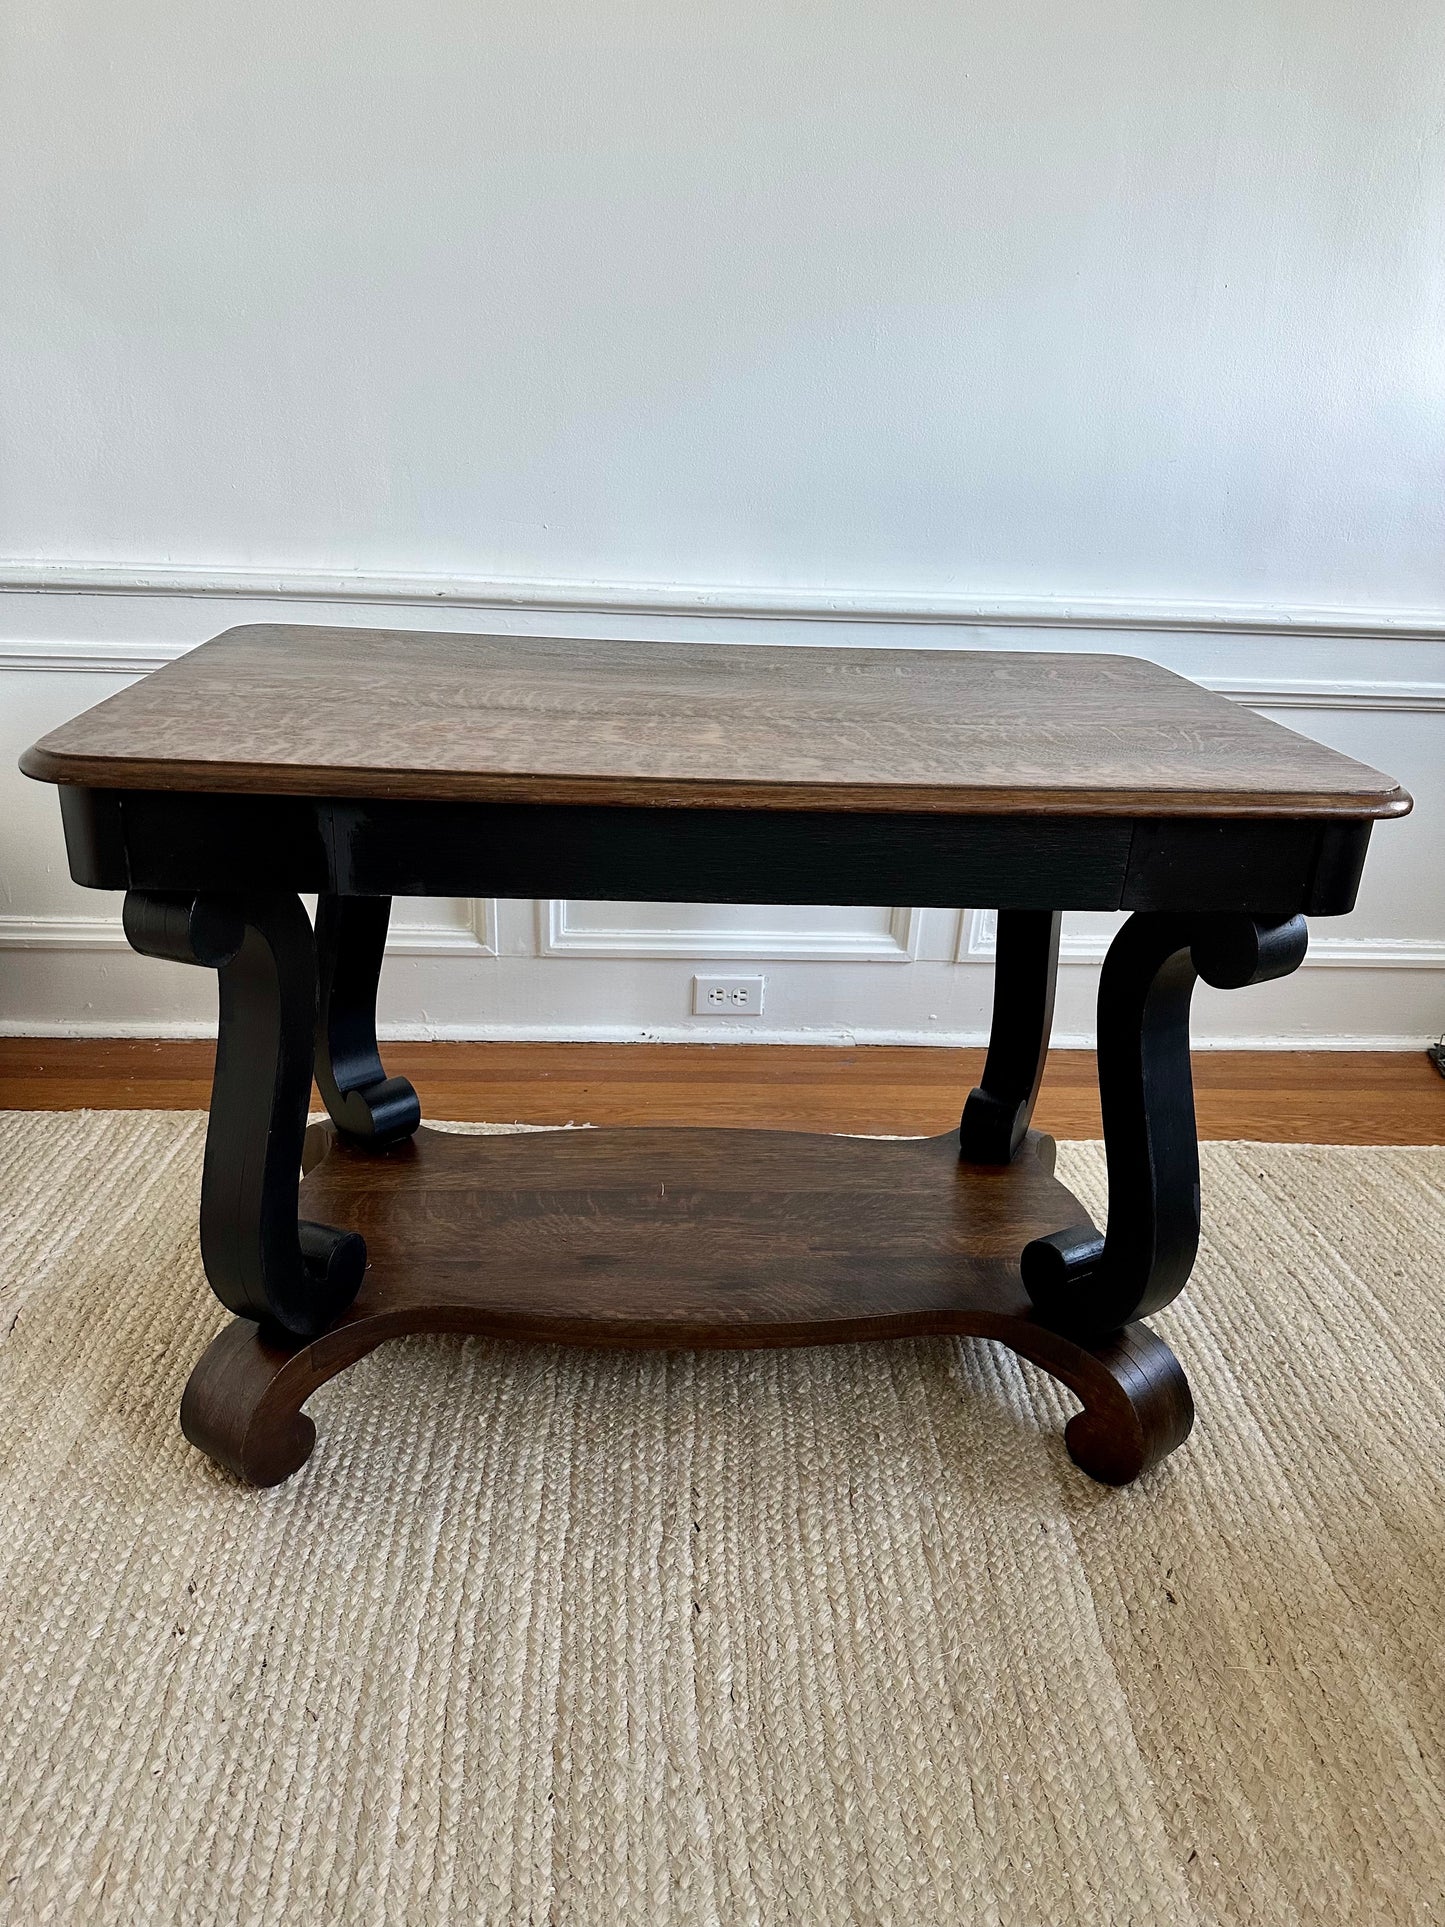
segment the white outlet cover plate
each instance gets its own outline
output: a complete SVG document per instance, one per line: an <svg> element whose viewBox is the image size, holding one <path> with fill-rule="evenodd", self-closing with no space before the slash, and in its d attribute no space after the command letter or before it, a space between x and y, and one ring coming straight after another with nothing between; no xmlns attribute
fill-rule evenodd
<svg viewBox="0 0 1445 1927"><path fill-rule="evenodd" d="M749 1017L762 1015L765 979L761 976L716 976L694 975L692 1011L696 1015L714 1017Z"/></svg>

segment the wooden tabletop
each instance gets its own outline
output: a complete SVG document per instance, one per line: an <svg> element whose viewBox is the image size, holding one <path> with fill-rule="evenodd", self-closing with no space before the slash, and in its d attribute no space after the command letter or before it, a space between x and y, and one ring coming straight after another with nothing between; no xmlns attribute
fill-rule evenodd
<svg viewBox="0 0 1445 1927"><path fill-rule="evenodd" d="M1378 818L1406 813L1411 800L1395 781L1144 660L1116 655L679 644L256 625L232 629L65 724L25 752L21 769L42 781L114 789L590 804L1129 816Z"/></svg>

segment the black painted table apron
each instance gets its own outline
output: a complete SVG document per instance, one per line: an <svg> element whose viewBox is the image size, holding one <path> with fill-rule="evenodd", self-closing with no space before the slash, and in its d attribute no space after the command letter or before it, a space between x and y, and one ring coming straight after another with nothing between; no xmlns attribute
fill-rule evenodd
<svg viewBox="0 0 1445 1927"><path fill-rule="evenodd" d="M1338 915L1353 905L1371 826L1369 820L1022 815L586 806L95 789L70 785L61 791L71 867L78 882L125 893L125 932L137 951L218 972L221 1025L200 1213L203 1262L212 1288L237 1318L196 1367L182 1413L191 1440L248 1480L274 1484L304 1462L315 1436L301 1403L317 1385L391 1335L419 1329L479 1331L575 1342L690 1346L807 1343L928 1331L983 1332L1044 1365L1084 1401L1065 1434L1074 1459L1095 1478L1124 1484L1185 1440L1193 1408L1178 1362L1142 1321L1182 1291L1196 1256L1200 1203L1187 1022L1195 979L1228 989L1287 974L1305 957L1307 914ZM958 1139L895 1145L777 1133L612 1131L469 1140L422 1132L412 1085L384 1073L375 1038L375 1000L392 896L445 895L999 908L992 1032L982 1084L967 1096ZM1107 1226L1097 1228L1052 1175L1052 1143L1028 1128L1048 1046L1062 909L1130 912L1108 951L1098 991L1098 1065L1110 1189ZM773 1268L743 1233L731 1258L718 1242L750 1210L766 1237L788 1220L766 1172L796 1155L792 1208L818 1211ZM831 1251L825 1224L873 1168L883 1173L875 1206L882 1247L871 1272L866 1237ZM678 1239L640 1174L696 1159L694 1214ZM406 1219L409 1186L492 1242L469 1256L426 1246L425 1211ZM587 1247L609 1210L639 1239L638 1278ZM312 1068L333 1122L305 1136ZM317 1207L353 1209L368 1228L317 1219ZM479 1202L460 1200L465 1158L473 1160ZM319 898L314 932L299 893ZM624 1174L609 1190L607 1158Z"/></svg>

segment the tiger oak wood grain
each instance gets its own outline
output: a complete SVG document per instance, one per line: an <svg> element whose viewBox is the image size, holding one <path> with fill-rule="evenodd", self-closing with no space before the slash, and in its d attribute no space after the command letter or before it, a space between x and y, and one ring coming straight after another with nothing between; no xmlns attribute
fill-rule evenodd
<svg viewBox="0 0 1445 1927"><path fill-rule="evenodd" d="M385 1300L393 1314L424 1307L434 1330L441 1308L452 1303L495 1333L563 1342L701 1347L811 1343L923 1331L963 1301L985 1300L1012 1317L1028 1307L1018 1283L1018 1252L1031 1235L1079 1208L1052 1174L1052 1142L1038 1137L1013 1165L975 1169L960 1163L956 1135L897 1141L790 1133L664 1129L557 1131L480 1138L422 1127L411 1140L377 1154L354 1149L323 1124L312 1127L299 1203L302 1215L347 1225L365 1237L369 1264L361 1295L317 1345Z"/></svg>
<svg viewBox="0 0 1445 1927"><path fill-rule="evenodd" d="M38 780L113 789L536 803L1091 816L1373 818L1405 814L1411 800L1394 780L1141 659L1110 655L686 644L253 625L228 631L55 730L26 752L21 767Z"/></svg>

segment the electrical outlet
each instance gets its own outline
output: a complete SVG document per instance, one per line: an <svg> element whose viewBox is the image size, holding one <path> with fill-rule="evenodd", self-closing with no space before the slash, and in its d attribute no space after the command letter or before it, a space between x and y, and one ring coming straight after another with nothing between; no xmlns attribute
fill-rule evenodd
<svg viewBox="0 0 1445 1927"><path fill-rule="evenodd" d="M693 1014L700 1015L741 1017L761 1015L763 1009L764 981L763 976L729 977L696 975L693 980Z"/></svg>

